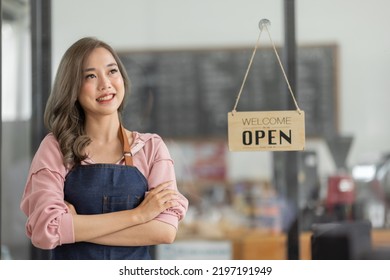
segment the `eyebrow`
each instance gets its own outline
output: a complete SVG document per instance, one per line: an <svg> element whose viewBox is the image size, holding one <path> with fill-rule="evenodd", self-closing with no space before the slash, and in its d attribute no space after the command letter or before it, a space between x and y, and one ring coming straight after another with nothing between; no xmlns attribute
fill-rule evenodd
<svg viewBox="0 0 390 280"><path fill-rule="evenodd" d="M82 71L84 72L88 72L96 70L96 68L90 67L92 68L87 68ZM117 63L111 63L106 65L107 69L109 67L115 66L118 66Z"/></svg>

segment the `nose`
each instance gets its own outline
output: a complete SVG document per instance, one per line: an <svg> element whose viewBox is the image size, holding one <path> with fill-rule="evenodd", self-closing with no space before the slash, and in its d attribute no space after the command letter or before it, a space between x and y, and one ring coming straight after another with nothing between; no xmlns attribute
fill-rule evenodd
<svg viewBox="0 0 390 280"><path fill-rule="evenodd" d="M103 90L110 89L112 86L110 79L105 75L104 75L100 77L99 81L99 85L98 85L100 90Z"/></svg>

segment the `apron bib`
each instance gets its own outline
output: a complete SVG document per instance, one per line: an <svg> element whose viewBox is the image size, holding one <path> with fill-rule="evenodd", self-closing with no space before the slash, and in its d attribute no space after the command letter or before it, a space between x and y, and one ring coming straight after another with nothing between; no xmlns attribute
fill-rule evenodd
<svg viewBox="0 0 390 280"><path fill-rule="evenodd" d="M110 164L101 164L79 165L69 172L66 178L64 188L65 200L74 205L78 214L100 214L136 208L141 203L148 188L147 180L143 175L136 167L132 166L132 161L129 144L123 128L121 127L119 135L124 146L124 153L126 165ZM107 259L117 260L134 259L151 259L149 252L149 246L110 246L102 245L86 242L77 242L70 244L64 244L52 250L52 259L82 259L86 260Z"/></svg>

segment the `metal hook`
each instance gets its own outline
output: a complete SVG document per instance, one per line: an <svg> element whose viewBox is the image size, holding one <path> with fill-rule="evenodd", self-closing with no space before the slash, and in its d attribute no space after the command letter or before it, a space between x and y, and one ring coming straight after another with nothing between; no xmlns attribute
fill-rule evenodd
<svg viewBox="0 0 390 280"><path fill-rule="evenodd" d="M271 24L270 20L266 19L262 19L261 21L260 19L259 26L258 24L260 30L263 31L263 28L266 27L266 28L271 25Z"/></svg>

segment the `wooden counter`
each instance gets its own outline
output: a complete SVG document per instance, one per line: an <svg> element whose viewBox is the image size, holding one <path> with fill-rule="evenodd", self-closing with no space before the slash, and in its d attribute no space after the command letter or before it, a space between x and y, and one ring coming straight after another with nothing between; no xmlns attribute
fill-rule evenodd
<svg viewBox="0 0 390 280"><path fill-rule="evenodd" d="M233 245L233 259L242 260L252 260L256 259L263 260L283 260L287 259L287 255L286 246L287 238L285 234L278 234L259 232L247 232L242 235L237 235L232 237ZM384 247L390 248L390 230L374 230L372 232L372 244L373 248ZM311 232L303 232L300 237L300 259L305 260L311 260Z"/></svg>

